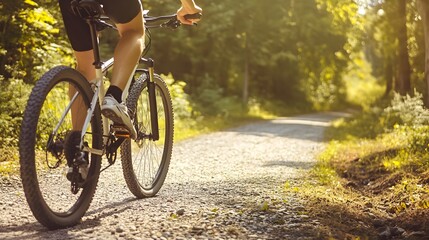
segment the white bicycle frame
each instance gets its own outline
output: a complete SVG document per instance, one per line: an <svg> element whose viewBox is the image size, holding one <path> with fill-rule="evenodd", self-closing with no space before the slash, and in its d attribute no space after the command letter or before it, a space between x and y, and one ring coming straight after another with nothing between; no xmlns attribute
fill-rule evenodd
<svg viewBox="0 0 429 240"><path fill-rule="evenodd" d="M101 68L96 68L96 79L90 81L94 91L94 94L89 107L87 111L87 115L82 128L80 148L93 154L99 155L103 155L105 153L105 149L96 149L88 147L83 145L83 140L86 133L89 127L90 122L92 117L94 113L97 102L102 103L106 92L103 77L106 72L112 67L114 62L113 57L102 64ZM129 90L132 78L137 67L136 65L130 76L128 80L125 88L122 95L122 101L125 101L128 95ZM108 136L110 130L109 125L110 120L102 115L103 136ZM71 102L64 113L64 117L71 108L72 102L77 98L78 92L73 96ZM105 145L108 139L106 138L102 140Z"/></svg>

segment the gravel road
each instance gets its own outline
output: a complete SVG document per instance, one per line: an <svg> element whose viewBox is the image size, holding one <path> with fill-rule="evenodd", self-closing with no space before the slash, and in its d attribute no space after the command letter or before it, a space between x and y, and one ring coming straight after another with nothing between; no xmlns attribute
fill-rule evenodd
<svg viewBox="0 0 429 240"><path fill-rule="evenodd" d="M315 162L314 155L323 149L322 134L329 122L339 115L333 113L321 113L259 122L186 140L175 144L171 166L164 186L156 197L137 201L128 190L122 176L120 162L102 173L96 194L89 210L83 218L82 223L72 228L49 231L37 222L28 207L18 178L0 182L0 239L174 239L313 239L317 234L318 221L309 218L305 213L301 199L283 191L286 182L300 181L308 172Z"/></svg>

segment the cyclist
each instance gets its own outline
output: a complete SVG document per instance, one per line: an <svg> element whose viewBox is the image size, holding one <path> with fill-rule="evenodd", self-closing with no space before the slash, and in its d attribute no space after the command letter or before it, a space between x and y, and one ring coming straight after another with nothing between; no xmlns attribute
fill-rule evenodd
<svg viewBox="0 0 429 240"><path fill-rule="evenodd" d="M103 9L105 13L115 24L118 30L120 38L116 46L114 53L114 57L115 61L111 79L111 84L106 93L106 95L101 107L103 115L109 118L116 123L124 126L129 132L132 138L136 136L136 131L132 123L125 105L122 100L122 92L126 86L131 74L139 59L144 47L144 23L142 11L142 6L140 0L97 0L103 5ZM89 80L95 79L95 69L93 65L94 59L89 28L86 22L80 17L75 15L71 8L71 4L72 0L59 0L59 3L66 31L73 49L77 64L76 69L81 73ZM178 18L183 24L191 24L199 19L187 20L183 16L190 14L201 13L202 9L195 4L194 0L181 0L182 5L177 12ZM75 130L80 130L83 120L76 116L73 119Z"/></svg>
<svg viewBox="0 0 429 240"><path fill-rule="evenodd" d="M144 23L142 7L140 0L96 0L102 4L104 13L114 22L118 30L120 38L116 46L114 53L114 57L115 61L112 74L110 86L107 91L103 102L101 108L103 115L109 118L116 124L122 125L127 130L132 138L136 138L136 131L128 114L128 110L122 99L122 93L140 57L144 47ZM86 79L91 80L96 78L95 74L94 59L89 28L85 20L73 13L71 3L79 0L58 0L67 34L74 52L77 64L76 68ZM73 105L72 110L73 131L66 137L65 148L65 153L69 168L69 173L72 173L72 166L76 149L74 147L80 143L80 132L83 125L84 117L79 114L80 107ZM181 6L177 12L178 19L184 24L192 24L199 19L187 20L183 16L190 14L201 13L202 9L195 4L194 0L181 0ZM69 88L69 95L73 96L75 89ZM83 181L86 174L81 173ZM78 101L79 105L83 104Z"/></svg>

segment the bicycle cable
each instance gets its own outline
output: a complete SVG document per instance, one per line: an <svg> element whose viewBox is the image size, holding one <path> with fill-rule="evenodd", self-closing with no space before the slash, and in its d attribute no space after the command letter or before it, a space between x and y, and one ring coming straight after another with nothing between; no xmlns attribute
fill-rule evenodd
<svg viewBox="0 0 429 240"><path fill-rule="evenodd" d="M145 44L145 46L144 50L142 54L142 57L144 57L149 51L151 47L151 37L152 39L151 30L150 32L149 28L146 27L146 31L145 35L148 40L147 44Z"/></svg>

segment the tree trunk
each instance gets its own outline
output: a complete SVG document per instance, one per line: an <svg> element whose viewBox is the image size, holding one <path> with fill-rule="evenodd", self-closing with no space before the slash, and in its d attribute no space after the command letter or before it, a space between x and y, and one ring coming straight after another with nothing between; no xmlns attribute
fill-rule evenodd
<svg viewBox="0 0 429 240"><path fill-rule="evenodd" d="M407 0L399 0L398 11L398 45L399 43L398 50L399 51L398 58L398 82L399 86L398 87L398 92L402 95L404 95L411 92L411 82L410 84L411 71L409 59L408 46L407 38L406 15L406 8Z"/></svg>
<svg viewBox="0 0 429 240"><path fill-rule="evenodd" d="M424 77L425 79L425 88L426 90L424 94L425 98L424 100L425 104L426 107L429 108L429 2L425 0L418 0L418 5L417 5L420 16L421 14L424 29L425 43L425 73Z"/></svg>
<svg viewBox="0 0 429 240"><path fill-rule="evenodd" d="M247 108L248 101L248 97L249 79L249 59L248 61L249 56L248 51L249 51L248 46L247 33L245 38L244 55L244 70L243 83L242 102L244 108Z"/></svg>
<svg viewBox="0 0 429 240"><path fill-rule="evenodd" d="M245 59L244 74L243 91L242 102L243 100L243 106L247 107L248 101L248 95L249 71L249 66L248 58Z"/></svg>
<svg viewBox="0 0 429 240"><path fill-rule="evenodd" d="M0 31L1 33L0 42L1 40L0 45L1 46L6 49L1 49L3 50L7 50L8 48L8 46L6 46L7 32L11 21L13 16L12 15L8 15L7 17L4 16L5 21L1 22L0 23ZM8 56L7 58L8 52L5 53L7 54L0 54L0 75L2 75L7 79L11 77L10 74L11 73L6 72L6 67Z"/></svg>
<svg viewBox="0 0 429 240"><path fill-rule="evenodd" d="M385 65L385 74L386 86L384 96L384 98L387 98L393 89L394 77L394 71L392 62L392 58L388 58L387 61L387 63Z"/></svg>

